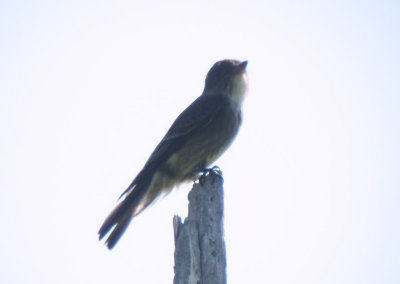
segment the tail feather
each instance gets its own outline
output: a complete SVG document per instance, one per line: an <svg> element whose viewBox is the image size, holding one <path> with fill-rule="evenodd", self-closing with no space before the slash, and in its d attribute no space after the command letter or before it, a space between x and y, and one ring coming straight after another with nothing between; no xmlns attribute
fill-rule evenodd
<svg viewBox="0 0 400 284"><path fill-rule="evenodd" d="M125 231L129 224L132 219L132 210L126 210L119 215L117 221L113 225L112 231L105 243L107 245L108 249L112 249L116 244L118 242L122 235ZM110 228L109 226L106 232L104 229L100 234L99 239L102 239L109 230Z"/></svg>
<svg viewBox="0 0 400 284"><path fill-rule="evenodd" d="M104 222L101 227L98 233L100 240L104 238L110 230L112 231L107 239L105 243L109 249L112 249L116 244L128 226L132 218L142 210L138 208L144 209L142 204L143 199L146 195L151 179L146 179L146 181L136 184L132 183L130 187L128 188L129 190L125 197L109 215Z"/></svg>

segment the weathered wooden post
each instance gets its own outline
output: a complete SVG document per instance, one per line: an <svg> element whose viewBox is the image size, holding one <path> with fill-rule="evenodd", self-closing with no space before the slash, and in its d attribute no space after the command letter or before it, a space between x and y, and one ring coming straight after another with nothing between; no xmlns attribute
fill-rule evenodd
<svg viewBox="0 0 400 284"><path fill-rule="evenodd" d="M182 224L180 216L175 216L173 221L175 240L175 251L174 255L175 263L174 267L175 275L173 284L226 284L226 252L224 238L223 215L224 215L223 188L223 181L222 174L218 175L210 171L210 174L202 177L199 182L194 184L188 196L189 202L188 216Z"/></svg>

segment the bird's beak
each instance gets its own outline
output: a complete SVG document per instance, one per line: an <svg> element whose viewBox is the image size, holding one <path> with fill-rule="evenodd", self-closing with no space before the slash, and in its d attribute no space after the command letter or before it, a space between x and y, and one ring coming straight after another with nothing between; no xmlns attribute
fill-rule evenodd
<svg viewBox="0 0 400 284"><path fill-rule="evenodd" d="M243 73L246 71L246 68L248 61L244 61L240 63L235 67L233 74L234 73L236 74Z"/></svg>

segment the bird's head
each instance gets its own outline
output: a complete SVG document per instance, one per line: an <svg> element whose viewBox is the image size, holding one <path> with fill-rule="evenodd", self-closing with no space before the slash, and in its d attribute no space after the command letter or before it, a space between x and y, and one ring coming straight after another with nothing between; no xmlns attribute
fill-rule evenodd
<svg viewBox="0 0 400 284"><path fill-rule="evenodd" d="M223 60L215 63L209 71L206 78L205 82L205 86L203 94L215 94L217 93L227 95L231 97L231 99L240 104L242 103L245 94L247 90L247 76L246 71L247 61L229 60Z"/></svg>

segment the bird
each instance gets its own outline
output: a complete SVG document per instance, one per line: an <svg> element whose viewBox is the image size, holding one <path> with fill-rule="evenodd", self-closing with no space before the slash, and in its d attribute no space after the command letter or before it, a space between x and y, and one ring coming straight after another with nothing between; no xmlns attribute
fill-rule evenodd
<svg viewBox="0 0 400 284"><path fill-rule="evenodd" d="M150 156L144 166L121 196L117 205L104 221L98 232L100 241L110 232L105 244L110 250L114 247L123 234L133 218L140 213L161 196L165 195L182 182L195 180L205 170L221 156L234 140L239 130L242 120L241 108L248 88L248 78L246 70L248 62L231 59L225 59L215 63L207 73L202 94L179 115Z"/></svg>

